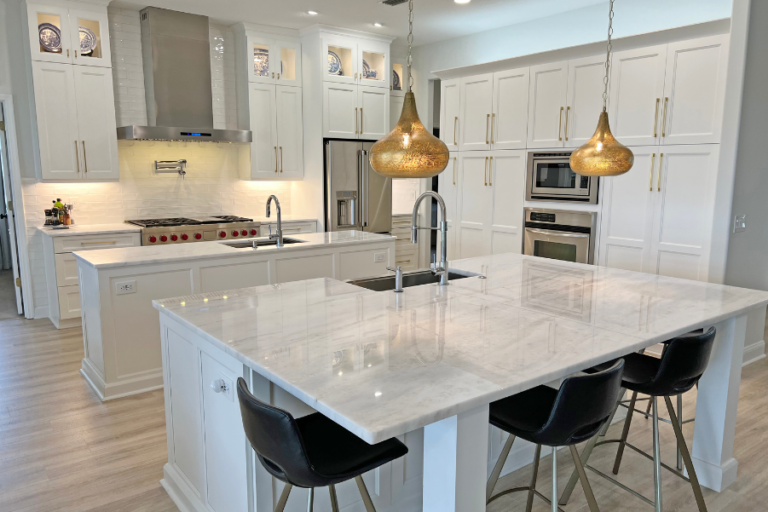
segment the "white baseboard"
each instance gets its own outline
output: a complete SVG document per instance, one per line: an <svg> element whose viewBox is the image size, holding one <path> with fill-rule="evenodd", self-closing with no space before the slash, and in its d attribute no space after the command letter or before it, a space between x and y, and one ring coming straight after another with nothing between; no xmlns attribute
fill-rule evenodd
<svg viewBox="0 0 768 512"><path fill-rule="evenodd" d="M43 305L45 306L36 306L34 310L34 319L37 319L48 318L49 314L49 309L48 305Z"/></svg>
<svg viewBox="0 0 768 512"><path fill-rule="evenodd" d="M749 345L744 347L743 358L743 366L746 366L750 364L760 360L766 357L765 350L765 345L766 345L764 340L760 340L760 341Z"/></svg>
<svg viewBox="0 0 768 512"><path fill-rule="evenodd" d="M129 379L114 383L106 383L98 371L87 358L83 358L80 372L102 401L106 401L151 391L163 388L163 382L162 369Z"/></svg>

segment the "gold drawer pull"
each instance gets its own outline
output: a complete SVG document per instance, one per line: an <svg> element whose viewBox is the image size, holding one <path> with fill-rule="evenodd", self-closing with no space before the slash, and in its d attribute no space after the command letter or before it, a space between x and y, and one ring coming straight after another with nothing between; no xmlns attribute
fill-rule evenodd
<svg viewBox="0 0 768 512"><path fill-rule="evenodd" d="M88 245L100 245L115 244L118 242L116 241L100 241L98 242L81 242L81 245L85 246Z"/></svg>
<svg viewBox="0 0 768 512"><path fill-rule="evenodd" d="M660 103L660 98L656 98L656 105L654 123L654 138L658 137L658 129L657 131L658 123L658 114Z"/></svg>
<svg viewBox="0 0 768 512"><path fill-rule="evenodd" d="M656 154L654 153L653 152L650 169L649 186L649 191L651 191L654 189L652 188L653 174L654 166Z"/></svg>

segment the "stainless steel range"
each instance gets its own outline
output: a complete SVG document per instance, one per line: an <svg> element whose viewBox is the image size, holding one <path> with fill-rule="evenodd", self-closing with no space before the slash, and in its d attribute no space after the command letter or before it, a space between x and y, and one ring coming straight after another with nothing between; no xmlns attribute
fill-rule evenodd
<svg viewBox="0 0 768 512"><path fill-rule="evenodd" d="M142 245L173 244L220 240L240 238L255 238L259 236L260 223L252 219L235 216L225 215L195 218L176 218L129 220L125 222L142 227L141 235Z"/></svg>

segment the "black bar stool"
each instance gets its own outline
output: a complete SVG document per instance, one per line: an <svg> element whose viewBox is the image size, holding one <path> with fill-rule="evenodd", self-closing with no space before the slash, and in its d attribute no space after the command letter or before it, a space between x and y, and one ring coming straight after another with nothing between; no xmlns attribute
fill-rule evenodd
<svg viewBox="0 0 768 512"><path fill-rule="evenodd" d="M577 470L591 511L598 512L598 507L576 449L575 445L596 435L612 414L619 396L624 362L619 360L603 371L569 378L564 381L558 391L546 386L540 386L490 404L490 423L510 434L487 483L487 504L511 492L528 491L527 512L531 512L534 496L538 496L551 505L553 510L557 512L557 447L568 445ZM532 479L529 486L510 489L491 496L494 488L514 442L517 437L536 444ZM552 456L553 468L552 501L535 489L538 472L541 446L553 447Z"/></svg>
<svg viewBox="0 0 768 512"><path fill-rule="evenodd" d="M640 353L630 354L624 358L626 364L622 386L632 392L624 427L620 439L597 442L594 438L586 445L580 461L589 469L653 506L657 512L662 511L661 482L661 467L691 483L699 512L706 512L706 506L688 448L682 433L682 426L677 417L670 397L680 395L690 390L698 383L708 364L716 332L713 327L704 331L690 333L668 341L660 359ZM654 461L655 496L653 501L587 464L593 448L608 443L619 443L613 471L618 474L625 446ZM690 478L661 462L659 442L659 417L657 403L658 396L664 398L677 441L677 445ZM627 442L633 414L642 412L635 409L638 393L650 395L653 424L653 457ZM560 500L560 505L566 505L573 485L567 487ZM572 484L575 477L575 472L571 479Z"/></svg>
<svg viewBox="0 0 768 512"><path fill-rule="evenodd" d="M390 439L374 445L370 445L318 412L295 420L288 412L260 401L251 394L244 379L239 378L237 389L245 434L265 469L272 475L286 484L274 512L283 512L293 486L309 488L308 512L313 510L314 488L328 486L333 512L339 511L335 485L354 478L361 494L367 512L375 512L374 506L361 475L382 465L405 455L408 451L407 447L397 439Z"/></svg>

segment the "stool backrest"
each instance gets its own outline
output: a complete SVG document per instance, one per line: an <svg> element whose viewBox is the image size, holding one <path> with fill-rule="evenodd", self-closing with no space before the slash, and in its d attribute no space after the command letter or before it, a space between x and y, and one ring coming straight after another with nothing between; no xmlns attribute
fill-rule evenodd
<svg viewBox="0 0 768 512"><path fill-rule="evenodd" d="M560 446L571 445L593 437L609 418L615 408L619 395L624 367L624 359L619 359L611 367L596 373L566 378L560 388L553 409L547 422L536 436L546 442L541 443L550 446Z"/></svg>
<svg viewBox="0 0 768 512"><path fill-rule="evenodd" d="M661 396L675 395L686 392L692 388L702 376L708 365L714 342L716 332L715 328L711 327L705 331L690 333L673 339L668 342L662 356L658 372L651 382L647 384L646 389L649 393Z"/></svg>
<svg viewBox="0 0 768 512"><path fill-rule="evenodd" d="M238 378L237 385L237 392L239 400L244 430L247 438L269 472L288 483L299 485L304 481L313 477L314 472L311 468L307 454L296 421L289 412L265 403L259 400L250 393L244 378Z"/></svg>

